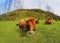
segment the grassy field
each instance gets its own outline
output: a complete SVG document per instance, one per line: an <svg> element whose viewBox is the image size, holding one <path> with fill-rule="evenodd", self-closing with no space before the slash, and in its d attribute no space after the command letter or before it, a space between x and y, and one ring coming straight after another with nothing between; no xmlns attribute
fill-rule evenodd
<svg viewBox="0 0 60 43"><path fill-rule="evenodd" d="M36 29L37 28L35 32L35 34L30 35L32 34L26 34L26 36L22 36L22 34L20 33L22 33L16 25L18 22L19 21L0 21L0 43L60 43L60 21L55 22L57 21L55 21L53 24L49 25L45 24L44 23L43 19L41 22L40 20L40 24L36 25Z"/></svg>

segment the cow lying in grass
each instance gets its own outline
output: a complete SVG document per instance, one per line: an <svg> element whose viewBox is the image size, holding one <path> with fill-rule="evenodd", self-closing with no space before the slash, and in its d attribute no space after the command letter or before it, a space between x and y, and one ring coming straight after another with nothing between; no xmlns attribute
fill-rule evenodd
<svg viewBox="0 0 60 43"><path fill-rule="evenodd" d="M14 16L10 16L10 20L15 21L16 18Z"/></svg>
<svg viewBox="0 0 60 43"><path fill-rule="evenodd" d="M31 17L27 19L20 19L19 23L16 25L20 27L18 28L20 28L24 31L29 33L30 34L34 34L35 29L36 31L35 24L39 24L39 21L36 19Z"/></svg>
<svg viewBox="0 0 60 43"><path fill-rule="evenodd" d="M52 24L53 19L52 18L48 18L45 22L47 24Z"/></svg>

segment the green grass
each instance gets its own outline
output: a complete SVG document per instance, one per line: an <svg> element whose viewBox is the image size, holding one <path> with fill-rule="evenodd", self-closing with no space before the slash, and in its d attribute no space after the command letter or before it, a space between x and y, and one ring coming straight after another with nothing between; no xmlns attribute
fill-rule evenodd
<svg viewBox="0 0 60 43"><path fill-rule="evenodd" d="M20 33L22 33L16 25L18 22L19 21L0 21L0 43L60 43L60 21L54 22L54 23L50 25L44 24L44 21L42 20L41 19L40 24L36 25L36 29L37 28L35 32L35 34L30 35L32 34L26 34L26 36L22 36L22 34Z"/></svg>

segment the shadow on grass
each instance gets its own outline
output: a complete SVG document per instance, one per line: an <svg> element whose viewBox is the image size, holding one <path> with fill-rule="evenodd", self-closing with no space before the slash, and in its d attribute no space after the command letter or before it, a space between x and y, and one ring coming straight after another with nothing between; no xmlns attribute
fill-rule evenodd
<svg viewBox="0 0 60 43"><path fill-rule="evenodd" d="M51 24L43 23L43 25L53 25Z"/></svg>
<svg viewBox="0 0 60 43"><path fill-rule="evenodd" d="M27 32L22 30L23 29L17 29L19 30L15 30L20 34L21 37L26 37L27 35L26 36Z"/></svg>

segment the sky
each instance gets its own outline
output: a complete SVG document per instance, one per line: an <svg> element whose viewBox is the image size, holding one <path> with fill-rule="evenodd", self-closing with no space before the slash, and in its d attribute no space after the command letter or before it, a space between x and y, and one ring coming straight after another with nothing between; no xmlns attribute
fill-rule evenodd
<svg viewBox="0 0 60 43"><path fill-rule="evenodd" d="M59 16L60 16L60 0L0 0L0 14L7 13L7 12L19 9L23 8L24 9L31 9L38 8L43 10L52 12Z"/></svg>

